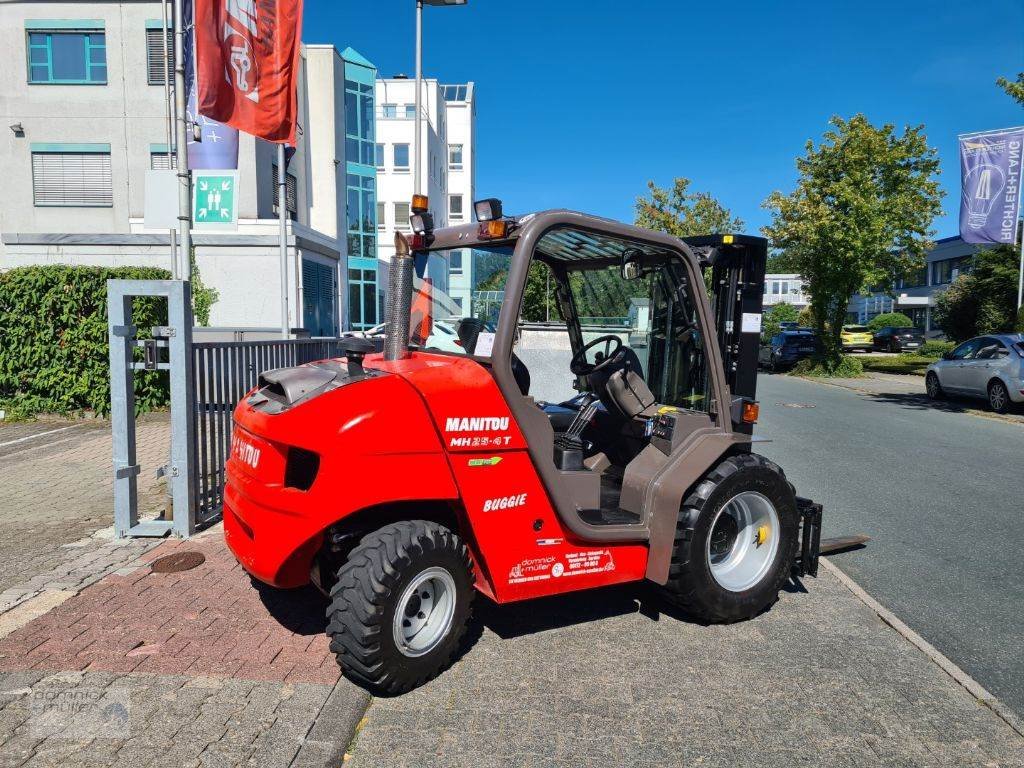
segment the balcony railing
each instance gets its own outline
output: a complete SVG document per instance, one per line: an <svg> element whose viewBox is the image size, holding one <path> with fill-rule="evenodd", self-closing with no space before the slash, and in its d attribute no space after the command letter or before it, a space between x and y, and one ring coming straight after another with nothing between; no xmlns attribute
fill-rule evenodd
<svg viewBox="0 0 1024 768"><path fill-rule="evenodd" d="M765 294L763 297L763 304L766 306L777 304L789 304L798 305L803 304L805 305L810 303L810 298L803 294Z"/></svg>

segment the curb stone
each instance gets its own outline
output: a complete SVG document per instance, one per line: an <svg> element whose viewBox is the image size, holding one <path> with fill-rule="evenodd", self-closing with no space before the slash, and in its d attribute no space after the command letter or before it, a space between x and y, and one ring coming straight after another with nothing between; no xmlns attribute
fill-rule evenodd
<svg viewBox="0 0 1024 768"><path fill-rule="evenodd" d="M1024 722L1009 708L967 673L871 596L840 568L826 558L822 558L820 562L827 569L834 574L845 587L868 607L876 613L881 620L923 653L950 677L976 699L990 709L1014 731L1024 738Z"/></svg>

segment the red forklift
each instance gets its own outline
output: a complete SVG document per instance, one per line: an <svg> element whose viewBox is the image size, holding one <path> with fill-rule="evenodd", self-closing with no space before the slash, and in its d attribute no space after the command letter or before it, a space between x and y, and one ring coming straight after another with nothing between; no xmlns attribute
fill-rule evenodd
<svg viewBox="0 0 1024 768"><path fill-rule="evenodd" d="M763 238L730 234L683 239L564 209L507 217L496 198L475 203L476 223L434 229L424 199L414 201L413 236L396 235L396 254L390 264L384 339L345 338L343 357L262 373L257 387L237 405L225 494L223 533L232 551L251 576L274 587L295 588L314 582L330 597L327 633L345 675L372 691L396 695L422 684L450 665L465 632L476 592L499 604L648 579L698 621L731 622L755 616L776 601L779 589L792 575L816 575L822 507L798 496L780 467L751 450L758 411L756 383L766 248ZM533 372L521 327L540 273L568 340L563 356ZM571 381L575 393L556 403L531 397L531 375ZM460 294L445 281L451 256L472 260L474 285ZM455 330L459 341L443 349L433 346L435 322Z"/></svg>

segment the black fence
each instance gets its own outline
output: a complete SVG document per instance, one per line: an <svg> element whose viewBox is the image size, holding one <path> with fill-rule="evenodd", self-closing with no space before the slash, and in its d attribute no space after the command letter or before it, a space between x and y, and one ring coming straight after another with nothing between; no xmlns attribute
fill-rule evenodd
<svg viewBox="0 0 1024 768"><path fill-rule="evenodd" d="M195 403L195 467L191 474L196 497L196 524L201 526L214 522L222 513L224 482L224 466L230 451L234 409L245 393L255 386L260 373L278 368L295 366L322 359L340 356L339 339L299 339L295 340L223 342L201 342L192 344Z"/></svg>

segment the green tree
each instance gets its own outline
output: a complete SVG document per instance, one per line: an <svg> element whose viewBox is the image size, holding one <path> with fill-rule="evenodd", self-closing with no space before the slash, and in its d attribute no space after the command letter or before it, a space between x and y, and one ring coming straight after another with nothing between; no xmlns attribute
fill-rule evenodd
<svg viewBox="0 0 1024 768"><path fill-rule="evenodd" d="M796 267L791 257L787 254L783 252L773 254L768 257L766 264L766 273L770 274L775 273L780 273L784 274L796 272Z"/></svg>
<svg viewBox="0 0 1024 768"><path fill-rule="evenodd" d="M1016 81L1011 81L1004 77L999 77L996 82L1005 92L1019 104L1024 107L1024 71L1017 75Z"/></svg>
<svg viewBox="0 0 1024 768"><path fill-rule="evenodd" d="M779 304L771 306L763 315L762 330L762 338L769 339L780 332L782 322L798 322L800 312L792 304Z"/></svg>
<svg viewBox="0 0 1024 768"><path fill-rule="evenodd" d="M1016 327L1017 311L1016 303L1019 272L1019 253L1016 246L1000 245L993 247L979 249L971 259L969 269L958 277L936 300L935 321L949 338L959 341L981 334L1011 332Z"/></svg>
<svg viewBox="0 0 1024 768"><path fill-rule="evenodd" d="M922 127L906 127L900 136L891 124L875 127L860 113L849 119L834 117L818 146L808 140L805 155L796 160L799 176L796 189L788 195L773 191L763 205L773 213L773 221L762 230L775 247L784 250L808 285L812 309L823 344L826 367L837 367L841 358L840 334L850 296L875 284L887 284L923 265L934 217L940 212L941 193L936 177L940 166L935 150L928 146Z"/></svg>
<svg viewBox="0 0 1024 768"><path fill-rule="evenodd" d="M912 327L914 324L912 319L908 316L902 313L897 312L881 313L868 321L867 326L871 331L877 331L884 327Z"/></svg>
<svg viewBox="0 0 1024 768"><path fill-rule="evenodd" d="M636 198L635 225L679 237L708 234L738 232L743 229L744 223L708 192L689 192L690 180L682 177L676 177L670 189L660 188L652 181L648 181L649 196Z"/></svg>
<svg viewBox="0 0 1024 768"><path fill-rule="evenodd" d="M556 321L561 317L557 308L556 291L556 283L547 266L543 262L534 261L530 266L524 291L523 304L520 320L527 322L543 322L549 319ZM508 270L506 266L494 272L477 286L477 291L503 291L507 289Z"/></svg>

